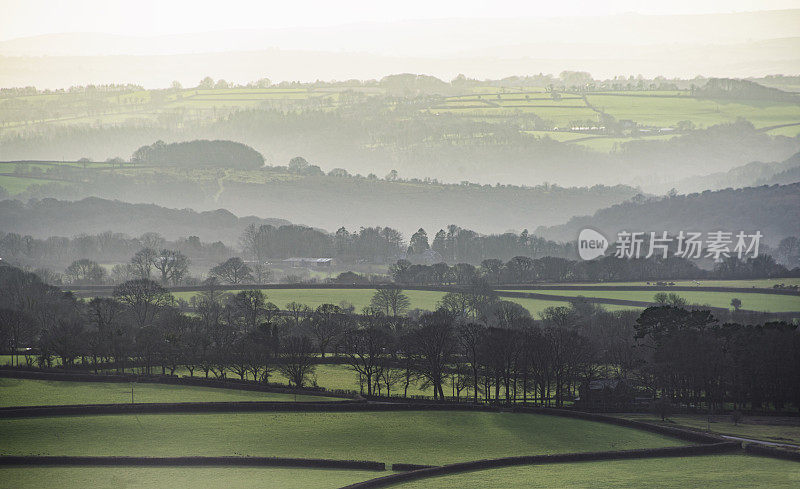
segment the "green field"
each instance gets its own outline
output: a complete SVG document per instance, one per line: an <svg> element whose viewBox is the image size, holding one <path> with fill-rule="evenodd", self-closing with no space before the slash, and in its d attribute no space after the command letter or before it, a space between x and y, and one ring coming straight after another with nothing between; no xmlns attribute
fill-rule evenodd
<svg viewBox="0 0 800 489"><path fill-rule="evenodd" d="M131 403L131 389L135 403L245 401L295 401L295 395L287 394L216 388L137 383L49 381L38 380L0 378L0 407L46 405L79 404ZM296 397L298 401L334 401L338 399L321 396L307 396L301 395Z"/></svg>
<svg viewBox="0 0 800 489"><path fill-rule="evenodd" d="M673 126L682 121L691 121L698 127L706 127L717 124L734 122L741 117L747 119L757 128L800 121L800 104L777 102L713 100L686 96L649 96L588 94L587 99L592 105L619 120L632 120L640 124L660 127Z"/></svg>
<svg viewBox="0 0 800 489"><path fill-rule="evenodd" d="M630 120L643 126L672 127L683 121L690 121L700 128L744 118L760 128L800 122L800 104L787 102L717 100L692 97L690 91L632 91L590 92L586 94L588 106L580 94L560 93L560 98L554 98L542 88L522 87L516 88L489 86L472 88L470 93L436 99L422 105L419 112L434 114L450 114L477 119L496 120L500 118L535 115L552 127L567 128L576 123L602 121L600 111L618 120ZM340 94L348 90L370 95L386 96L388 92L384 87L359 87L355 85L325 88L245 88L205 89L189 88L176 91L158 92L143 90L86 94L78 93L44 94L11 98L0 100L0 112L7 105L23 104L21 108L11 109L2 128L10 132L36 130L49 125L104 125L153 123L165 118L186 121L203 121L216 120L236 110L274 107L303 109L332 110L341 107ZM618 144L629 142L630 138L600 137L580 144L593 151L609 152ZM800 133L800 125L770 129L767 134L794 137ZM577 133L569 136L550 135L560 141L582 138L586 135ZM386 101L385 106L390 110L392 102ZM41 113L31 120L31 113Z"/></svg>
<svg viewBox="0 0 800 489"><path fill-rule="evenodd" d="M491 489L568 488L594 488L603 487L626 488L651 488L674 489L694 488L715 489L768 487L773 488L795 488L800 486L800 465L796 462L741 455L722 455L679 458L663 458L636 460L625 460L512 467L477 471L426 479L397 485L397 489L459 489L475 487Z"/></svg>
<svg viewBox="0 0 800 489"><path fill-rule="evenodd" d="M61 183L61 182L45 179L12 176L6 175L0 175L0 187L4 188L8 193L10 195L16 195L26 190L31 185L35 184L42 185L55 183L56 184Z"/></svg>
<svg viewBox="0 0 800 489"><path fill-rule="evenodd" d="M216 456L264 456L325 458L430 464L442 464L485 458L521 455L614 450L682 445L681 441L651 433L602 423L544 415L473 412L358 412L352 413L300 412L202 414L177 414L113 415L12 419L0 419L0 453L8 455L36 454L45 455Z"/></svg>
<svg viewBox="0 0 800 489"><path fill-rule="evenodd" d="M598 152L603 152L607 153L619 149L622 144L634 141L641 141L645 140L649 141L656 140L667 140L673 138L675 135L653 135L655 136L641 137L601 137L589 139L581 141L575 141L573 144L579 145Z"/></svg>
<svg viewBox="0 0 800 489"><path fill-rule="evenodd" d="M566 142L573 141L577 139L583 139L589 137L589 135L583 133L564 131L526 131L526 133L542 138L546 137L560 142Z"/></svg>
<svg viewBox="0 0 800 489"><path fill-rule="evenodd" d="M360 392L360 388L358 380L358 374L344 364L318 364L315 370L312 383L329 390L346 390ZM421 389L419 382L412 382L408 390L408 396L422 395L433 396L433 388ZM271 380L272 381L288 384L289 380L278 372L273 372ZM392 387L391 395L403 395L403 386L399 384ZM381 392L385 393L384 386L381 386Z"/></svg>
<svg viewBox="0 0 800 489"><path fill-rule="evenodd" d="M800 136L800 124L794 125L767 130L766 133L772 136L784 136L793 138Z"/></svg>
<svg viewBox="0 0 800 489"><path fill-rule="evenodd" d="M360 312L362 308L368 306L372 297L376 293L375 289L264 289L263 291L269 301L274 303L282 309L290 302L297 302L313 308L326 303L338 304L343 301L349 302L355 306L356 310ZM411 308L417 308L433 310L440 299L444 296L444 292L408 290L403 292L410 298ZM198 292L177 292L173 294L177 298L182 298L188 301L191 297L198 294ZM239 291L228 291L234 294Z"/></svg>
<svg viewBox="0 0 800 489"><path fill-rule="evenodd" d="M548 307L569 306L569 301L544 300L512 297L502 297L501 295L500 299L518 303L530 311L532 316L536 317ZM603 304L602 307L609 311L640 309L644 309L634 306L623 306L619 305ZM559 294L563 296L568 294Z"/></svg>
<svg viewBox="0 0 800 489"><path fill-rule="evenodd" d="M744 438L763 440L779 443L800 445L800 418L792 417L758 416L746 416L737 425L732 422L731 416L717 415L693 415L685 414L673 415L666 421L661 421L660 417L649 414L625 414L618 417L669 426L680 426L705 431Z"/></svg>
<svg viewBox="0 0 800 489"><path fill-rule="evenodd" d="M742 309L772 312L787 312L800 311L800 295L796 296L774 294L742 293L691 291L676 291L674 293L685 299L691 304L708 305L714 307L730 308L730 302L732 298L739 298L742 302ZM654 295L659 292L643 291L618 291L592 290L588 288L584 290L547 290L539 289L527 291L538 293L572 297L578 296L652 302Z"/></svg>
<svg viewBox="0 0 800 489"><path fill-rule="evenodd" d="M343 470L288 468L216 467L161 467L157 468L143 467L2 467L0 471L0 489L42 488L89 489L216 489L220 488L233 489L333 489L383 475L387 472Z"/></svg>
<svg viewBox="0 0 800 489"><path fill-rule="evenodd" d="M130 383L124 383L43 381L0 378L0 407L14 405L32 405L117 402L130 402ZM283 400L283 394L210 388L138 383L134 386L134 402L171 402L261 400L274 401ZM318 364L309 384L323 387L328 390L337 390L360 391L358 375L345 364ZM418 382L412 382L407 395L432 395L432 388L421 389ZM269 381L288 385L288 379L276 371L272 371ZM298 396L298 400L336 400L335 398L320 396ZM0 355L0 365L9 365L11 360L11 355ZM174 374L189 377L189 371L184 367L178 367ZM403 389L399 383L392 388L391 395L402 395ZM197 368L194 372L194 377L203 377L204 373ZM239 378L236 374L228 371L228 378ZM20 364L25 364L24 356L20 356ZM253 380L251 375L247 375L247 380ZM292 394L290 400L295 400Z"/></svg>
<svg viewBox="0 0 800 489"><path fill-rule="evenodd" d="M326 303L337 304L343 301L351 303L358 312L370 304L370 300L375 293L375 289L329 289L263 289L268 301L275 303L278 307L283 309L289 302L297 302L313 308ZM446 292L434 291L406 290L404 292L410 299L412 309L416 308L428 310L435 310L438 303ZM566 305L566 302L511 298L504 299L519 303L525 307L534 315L551 306ZM174 292L174 296L188 301L200 292ZM235 294L239 291L228 291Z"/></svg>
<svg viewBox="0 0 800 489"><path fill-rule="evenodd" d="M774 285L800 285L800 278L778 278L776 279L756 279L734 280L703 280L699 281L689 280L683 280L667 281L674 283L675 286L698 287L709 287L752 288L773 288ZM588 286L589 289L593 286L649 286L655 282L642 282L604 282L562 283L553 283L548 285Z"/></svg>
<svg viewBox="0 0 800 489"><path fill-rule="evenodd" d="M327 390L343 390L360 392L358 375L345 364L318 364L307 385L323 387ZM433 396L432 388L421 389L419 382L413 381L408 390L408 396L422 395ZM269 381L288 385L289 380L277 371L272 371ZM403 387L400 383L392 386L391 395L403 395ZM174 374L188 378L190 372L184 367L178 367ZM234 372L227 372L228 378L240 378ZM201 371L195 369L194 376L201 377L205 374ZM253 380L252 375L248 374L245 380ZM381 393L385 395L385 388L381 384ZM333 398L324 398L329 400Z"/></svg>

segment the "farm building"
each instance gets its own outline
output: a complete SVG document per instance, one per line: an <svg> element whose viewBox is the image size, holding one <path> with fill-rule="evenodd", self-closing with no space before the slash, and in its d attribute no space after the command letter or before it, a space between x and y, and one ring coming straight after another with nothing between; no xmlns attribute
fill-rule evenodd
<svg viewBox="0 0 800 489"><path fill-rule="evenodd" d="M294 257L283 260L283 263L294 268L330 268L333 262L333 258L319 258L297 257Z"/></svg>
<svg viewBox="0 0 800 489"><path fill-rule="evenodd" d="M605 378L591 381L588 384L584 383L580 388L580 397L574 401L578 405L583 409L591 409L603 411L625 409L630 409L635 406L637 390L634 384L625 379L617 379Z"/></svg>

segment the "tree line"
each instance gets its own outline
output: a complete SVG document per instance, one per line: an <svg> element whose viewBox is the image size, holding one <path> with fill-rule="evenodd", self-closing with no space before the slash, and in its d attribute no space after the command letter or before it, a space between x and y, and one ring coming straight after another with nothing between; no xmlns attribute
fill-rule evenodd
<svg viewBox="0 0 800 489"><path fill-rule="evenodd" d="M0 255L6 263L32 268L48 284L88 284L121 283L135 276L149 278L157 268L165 285L189 284L200 281L188 275L188 267L190 263L209 266L223 261L236 254L234 250L221 242L203 243L196 235L170 241L157 233L149 232L137 237L131 237L122 233L113 233L109 231L95 235L81 234L71 238L53 236L45 239L39 239L15 233L0 233ZM107 269L99 263L117 263Z"/></svg>
<svg viewBox="0 0 800 489"><path fill-rule="evenodd" d="M184 368L192 376L250 379L269 383L278 372L294 387L314 385L317 365L328 360L343 363L352 371L363 395L408 395L412 386L429 390L435 399L453 398L462 400L566 406L575 403L588 407L594 397L609 394L592 388L598 381L612 379L634 386L634 396L644 396L654 405L676 404L707 409L783 409L800 406L800 337L795 326L777 322L751 325L715 319L708 311L665 305L640 311L610 311L577 301L568 306L547 308L535 319L521 305L499 299L489 286L478 285L445 295L434 311L414 311L400 315L409 303L397 286L383 286L359 315L348 305L325 304L313 309L294 301L280 309L258 289L225 295L212 282L192 300L193 315L182 312L169 292L153 280L135 279L116 286L112 297L83 301L44 283L34 274L6 266L0 268L0 318L2 349L13 354L13 364L46 367L85 367L123 372L136 368L145 373L175 374ZM630 403L634 397L615 400Z"/></svg>
<svg viewBox="0 0 800 489"><path fill-rule="evenodd" d="M264 157L252 148L244 144L226 140L199 140L171 143L167 144L160 140L150 145L142 146L133 153L130 160L132 164L138 164L162 166L199 167L258 169L264 165Z"/></svg>
<svg viewBox="0 0 800 489"><path fill-rule="evenodd" d="M772 278L800 276L800 268L789 270L769 255L740 259L732 256L715 265L712 270L701 269L696 263L684 258L672 256L665 259L657 257L633 259L619 258L612 255L588 261L574 260L550 256L531 258L527 256L517 256L507 261L494 258L483 260L478 267L468 263L457 263L451 266L444 262L430 264L414 263L408 260L399 260L388 268L394 283L413 285L468 285L482 280L492 284L518 284L544 282L607 282L684 280Z"/></svg>

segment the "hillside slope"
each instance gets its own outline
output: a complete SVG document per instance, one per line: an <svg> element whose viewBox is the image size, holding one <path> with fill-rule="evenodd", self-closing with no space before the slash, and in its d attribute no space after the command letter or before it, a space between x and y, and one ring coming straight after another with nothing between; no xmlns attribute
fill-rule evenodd
<svg viewBox="0 0 800 489"><path fill-rule="evenodd" d="M703 192L637 202L630 201L597 211L594 215L573 218L563 225L539 228L534 232L539 236L558 241L573 241L584 227L596 228L612 241L619 231L665 231L676 233L682 230L687 231L711 232L719 230L736 232L741 231L761 231L767 244L776 245L783 237L800 235L800 183Z"/></svg>
<svg viewBox="0 0 800 489"><path fill-rule="evenodd" d="M800 152L783 161L779 162L765 163L757 161L742 165L725 172L718 172L701 176L695 176L682 179L674 183L673 187L682 193L700 192L706 190L718 190L728 188L738 188L765 185L779 184L783 185L800 182ZM660 184L659 189L669 184Z"/></svg>
<svg viewBox="0 0 800 489"><path fill-rule="evenodd" d="M454 222L482 233L493 233L559 224L576 215L583 215L622 202L638 193L637 189L627 186L562 187L548 184L534 187L465 184L446 185L430 181L405 181L356 176L303 175L290 172L284 167L266 167L258 170L176 169L147 167L87 170L66 168L62 165L42 173L22 175L41 182L12 197L21 201L51 197L62 200L79 200L90 196L136 203L145 203L174 208L190 208L200 211L224 208L239 216L271 216L332 231L342 226L353 228L376 225L394 227L410 237L418 228L441 229Z"/></svg>
<svg viewBox="0 0 800 489"><path fill-rule="evenodd" d="M243 229L250 224L270 224L276 226L291 224L282 219L262 219L254 217L238 217L223 209L204 212L196 212L190 209L173 209L147 204L134 204L97 198L87 198L79 201L70 202L53 199L31 200L27 204L16 200L0 201L0 230L43 238L54 236L72 237L81 234L94 234L110 231L136 236L149 232L156 232L168 239L197 235L202 241L222 241L230 245L235 244Z"/></svg>

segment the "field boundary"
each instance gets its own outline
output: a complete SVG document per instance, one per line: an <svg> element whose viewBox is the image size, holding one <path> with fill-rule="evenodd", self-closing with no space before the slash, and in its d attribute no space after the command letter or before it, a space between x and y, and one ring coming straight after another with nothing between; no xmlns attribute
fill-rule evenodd
<svg viewBox="0 0 800 489"><path fill-rule="evenodd" d="M400 411L462 411L485 412L509 412L527 414L549 415L598 422L651 432L694 443L709 444L719 443L726 440L715 435L674 427L656 425L634 420L613 417L601 414L544 407L505 407L486 405L446 402L442 403L420 402L399 402L351 400L330 402L256 401L161 403L116 404L96 404L10 407L0 408L0 419L63 416L85 416L115 414L204 413L239 412L377 412Z"/></svg>
<svg viewBox="0 0 800 489"><path fill-rule="evenodd" d="M750 454L800 462L800 451L791 451L778 448L757 443L744 443L744 451Z"/></svg>
<svg viewBox="0 0 800 489"><path fill-rule="evenodd" d="M554 284L552 285L520 284L514 285L499 285L494 288L498 289L519 290L542 290L613 291L627 292L638 291L669 292L709 292L732 293L753 293L783 295L787 295L800 297L800 293L797 289L781 288L745 288L710 286L642 286L622 285L618 286L610 285L562 285Z"/></svg>
<svg viewBox="0 0 800 489"><path fill-rule="evenodd" d="M177 385L250 391L339 398L353 398L354 394L350 391L328 390L309 388L296 389L286 386L263 384L254 381L234 379L218 379L199 377L185 377L156 375L152 376L133 374L99 374L75 372L58 372L20 369L8 366L0 366L0 377L11 378L54 381L131 383Z"/></svg>
<svg viewBox="0 0 800 489"><path fill-rule="evenodd" d="M800 296L800 291L786 288L760 288L704 286L664 286L655 285L647 286L594 284L586 285L572 285L556 283L552 284L533 283L529 284L492 284L493 289L524 290L584 290L609 291L696 292L753 293ZM388 283L362 284L319 283L315 284L301 283L297 284L244 284L215 286L216 290L226 291L239 290L325 289L374 289ZM447 292L456 292L466 287L459 285L426 285L394 284L405 290L413 290ZM65 285L59 287L63 290L75 292L100 292L111 293L115 286L111 285ZM196 292L208 290L206 286L173 286L166 289L172 292Z"/></svg>
<svg viewBox="0 0 800 489"><path fill-rule="evenodd" d="M562 296L554 294L548 294L532 292L498 291L497 293L498 297L508 297L555 301L573 301L596 304L605 304L647 308L661 305L653 301L641 301L626 299L605 298L588 296ZM800 311L769 312L745 309L739 309L739 313L745 313L766 314L781 317L790 318L800 315ZM701 306L687 306L691 308L721 312L728 312L731 310L725 307L708 306L705 305Z"/></svg>
<svg viewBox="0 0 800 489"><path fill-rule="evenodd" d="M233 456L207 457L201 456L179 457L143 457L121 456L34 456L26 455L20 456L0 455L0 466L144 466L148 467L159 466L228 466L251 467L280 467L340 469L382 471L386 470L385 463L373 461L337 460L331 459L310 459L300 458Z"/></svg>
<svg viewBox="0 0 800 489"><path fill-rule="evenodd" d="M0 419L66 416L81 416L133 414L214 413L275 412L333 412L364 411L365 401L344 400L346 401L317 402L275 401L235 401L156 403L113 404L89 404L6 407L0 408Z"/></svg>
<svg viewBox="0 0 800 489"><path fill-rule="evenodd" d="M579 462L594 461L697 456L724 453L741 450L741 446L734 442L721 442L712 444L677 447L654 448L617 451L591 452L510 457L464 462L410 471L381 477L345 486L340 489L361 489L385 487L403 482L439 476L486 469L526 465L534 465Z"/></svg>

